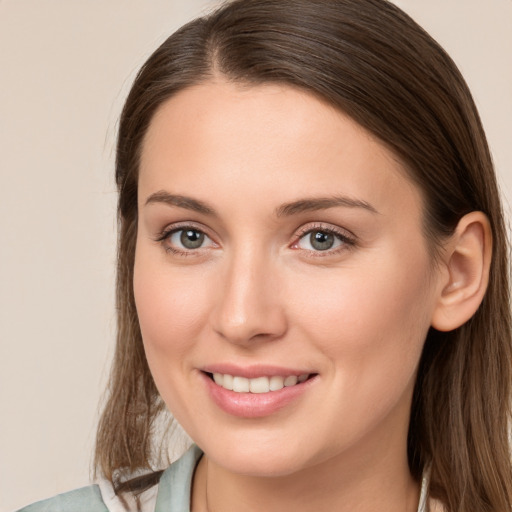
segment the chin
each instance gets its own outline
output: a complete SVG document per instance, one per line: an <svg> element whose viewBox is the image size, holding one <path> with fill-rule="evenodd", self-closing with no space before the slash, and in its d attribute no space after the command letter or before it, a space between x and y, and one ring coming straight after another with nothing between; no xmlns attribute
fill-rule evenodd
<svg viewBox="0 0 512 512"><path fill-rule="evenodd" d="M280 439L276 442L247 440L246 442L239 441L232 443L208 443L201 447L213 462L226 470L237 474L256 477L280 477L292 474L314 464L311 455L304 452L297 440L284 442Z"/></svg>

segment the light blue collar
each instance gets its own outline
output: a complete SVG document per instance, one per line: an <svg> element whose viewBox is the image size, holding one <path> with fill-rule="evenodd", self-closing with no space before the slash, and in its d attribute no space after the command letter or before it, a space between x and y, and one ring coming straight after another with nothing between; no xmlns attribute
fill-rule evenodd
<svg viewBox="0 0 512 512"><path fill-rule="evenodd" d="M192 480L195 468L203 453L197 445L192 445L185 453L185 454L167 468L161 476L158 488L158 492L156 501L155 512L190 512L190 499Z"/></svg>

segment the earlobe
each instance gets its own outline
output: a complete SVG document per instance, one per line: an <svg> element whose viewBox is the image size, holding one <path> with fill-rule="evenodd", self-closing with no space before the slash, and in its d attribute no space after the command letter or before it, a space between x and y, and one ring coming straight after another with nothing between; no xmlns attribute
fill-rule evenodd
<svg viewBox="0 0 512 512"><path fill-rule="evenodd" d="M441 331L449 331L461 326L472 317L480 305L487 289L492 251L492 235L490 225L486 215L481 212L472 212L461 218L453 235L446 244L443 264L447 270L444 274L444 279L440 286L440 291L437 304L432 317L432 327Z"/></svg>

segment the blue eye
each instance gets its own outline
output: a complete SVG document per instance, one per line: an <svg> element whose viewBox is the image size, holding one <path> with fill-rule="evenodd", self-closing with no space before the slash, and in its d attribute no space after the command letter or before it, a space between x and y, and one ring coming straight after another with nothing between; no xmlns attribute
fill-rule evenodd
<svg viewBox="0 0 512 512"><path fill-rule="evenodd" d="M202 231L192 226L184 226L186 227L169 229L160 235L157 241L162 243L166 250L172 252L179 254L186 254L199 249L215 246L214 242Z"/></svg>
<svg viewBox="0 0 512 512"><path fill-rule="evenodd" d="M171 243L175 246L181 245L183 248L191 250L200 248L204 242L207 238L205 234L200 231L196 229L182 229L172 233L169 239Z"/></svg>
<svg viewBox="0 0 512 512"><path fill-rule="evenodd" d="M347 237L329 230L323 229L314 229L308 231L302 235L297 244L297 247L307 250L319 252L332 250L344 245L352 245L352 241Z"/></svg>

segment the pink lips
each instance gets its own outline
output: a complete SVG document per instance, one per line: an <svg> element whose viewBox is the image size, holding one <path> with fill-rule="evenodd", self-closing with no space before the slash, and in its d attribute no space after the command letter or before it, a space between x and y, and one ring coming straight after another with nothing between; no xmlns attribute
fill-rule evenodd
<svg viewBox="0 0 512 512"><path fill-rule="evenodd" d="M285 387L277 391L271 391L267 393L250 393L230 391L216 384L207 373L217 373L235 375L251 379L266 376L270 377L277 376L301 375L310 372L302 370L293 370L272 366L257 366L240 368L227 364L214 365L203 368L200 374L210 396L215 404L225 412L231 415L243 418L259 418L273 414L299 398L316 380L316 376L296 385Z"/></svg>

